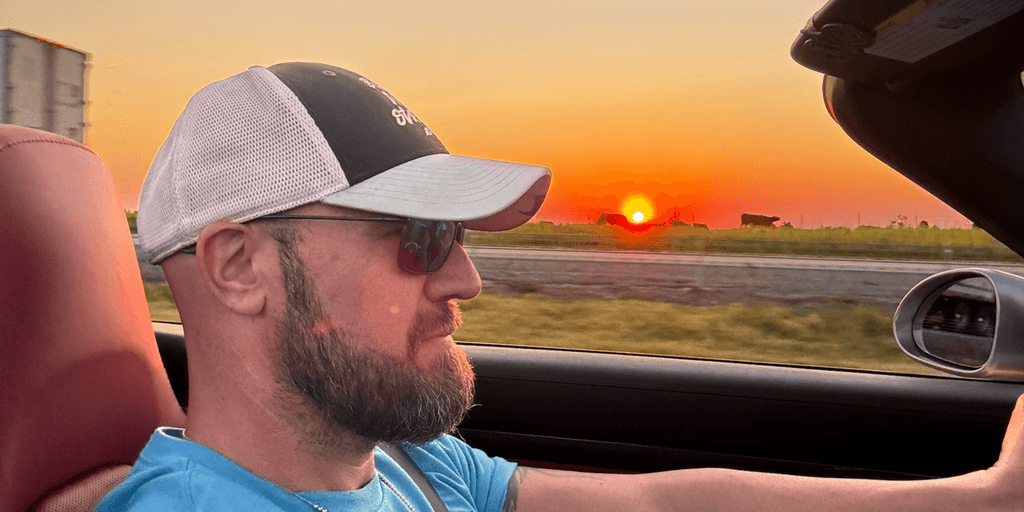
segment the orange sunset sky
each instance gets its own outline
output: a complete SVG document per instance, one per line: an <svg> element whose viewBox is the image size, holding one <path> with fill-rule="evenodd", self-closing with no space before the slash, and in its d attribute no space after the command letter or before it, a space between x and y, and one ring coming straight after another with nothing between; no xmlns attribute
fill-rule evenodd
<svg viewBox="0 0 1024 512"><path fill-rule="evenodd" d="M191 95L206 84L256 66L291 60L322 61L355 70L388 89L439 135L452 153L544 165L555 172L550 196L537 218L559 222L593 222L602 211L619 212L628 195L641 193L653 202L655 220L673 214L718 228L737 227L741 212L775 215L798 226L887 224L899 215L944 226L965 226L965 219L855 145L829 117L821 100L821 76L794 63L787 54L800 29L825 0L727 1L436 1L214 1L0 0L0 28L16 29L91 53L87 142L109 165L128 209L134 208L150 160Z"/></svg>

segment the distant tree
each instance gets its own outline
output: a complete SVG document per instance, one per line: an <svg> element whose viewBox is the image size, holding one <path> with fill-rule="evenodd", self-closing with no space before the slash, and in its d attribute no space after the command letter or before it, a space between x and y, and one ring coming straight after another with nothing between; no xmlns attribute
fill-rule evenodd
<svg viewBox="0 0 1024 512"><path fill-rule="evenodd" d="M137 234L137 211L125 210L126 217L128 225L130 230L132 234Z"/></svg>
<svg viewBox="0 0 1024 512"><path fill-rule="evenodd" d="M781 226L781 228L794 229L794 227L792 223L788 221Z"/></svg>
<svg viewBox="0 0 1024 512"><path fill-rule="evenodd" d="M694 228L701 229L709 229L709 228L706 224L700 223L694 223L693 226Z"/></svg>
<svg viewBox="0 0 1024 512"><path fill-rule="evenodd" d="M604 225L608 224L607 215L609 214L605 213L601 213L600 217L599 218L596 222L596 224L603 225Z"/></svg>
<svg viewBox="0 0 1024 512"><path fill-rule="evenodd" d="M907 223L908 217L902 214L897 214L896 219L890 222L890 227L897 228L902 228L907 227Z"/></svg>
<svg viewBox="0 0 1024 512"><path fill-rule="evenodd" d="M921 228L927 228L929 227L929 223L925 220L923 220L919 223L918 227Z"/></svg>
<svg viewBox="0 0 1024 512"><path fill-rule="evenodd" d="M670 225L674 227L683 226L689 226L688 224L681 220L673 219L671 220L670 221Z"/></svg>

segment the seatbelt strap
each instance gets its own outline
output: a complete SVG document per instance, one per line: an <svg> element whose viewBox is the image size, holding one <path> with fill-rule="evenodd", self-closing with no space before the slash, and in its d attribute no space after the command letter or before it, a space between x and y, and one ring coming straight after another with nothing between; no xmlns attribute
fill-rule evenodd
<svg viewBox="0 0 1024 512"><path fill-rule="evenodd" d="M426 476L418 466L401 446L397 444L381 442L377 446L394 460L411 478L425 496L430 504L434 512L448 512L448 510L435 489Z"/></svg>

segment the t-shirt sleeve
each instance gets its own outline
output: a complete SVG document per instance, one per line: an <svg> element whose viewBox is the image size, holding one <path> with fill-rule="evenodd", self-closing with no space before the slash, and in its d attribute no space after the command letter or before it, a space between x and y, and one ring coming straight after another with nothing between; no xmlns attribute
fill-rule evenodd
<svg viewBox="0 0 1024 512"><path fill-rule="evenodd" d="M422 445L405 444L406 451L429 479L448 508L450 512L471 511L488 512L500 512L503 507L509 481L517 465L500 457L490 457L482 451L471 447L464 442L449 435L445 435L432 442Z"/></svg>

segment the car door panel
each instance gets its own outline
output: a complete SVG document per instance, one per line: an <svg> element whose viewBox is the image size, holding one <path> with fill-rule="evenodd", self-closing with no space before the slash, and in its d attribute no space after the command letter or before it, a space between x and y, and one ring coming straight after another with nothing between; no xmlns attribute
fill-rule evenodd
<svg viewBox="0 0 1024 512"><path fill-rule="evenodd" d="M1009 414L1024 385L934 377L908 376L856 371L829 370L663 357L479 345L465 345L477 372L477 403L459 431L469 442L488 451L518 460L621 471L647 471L710 466L824 476L853 476L895 478L950 476L988 467L995 461Z"/></svg>

